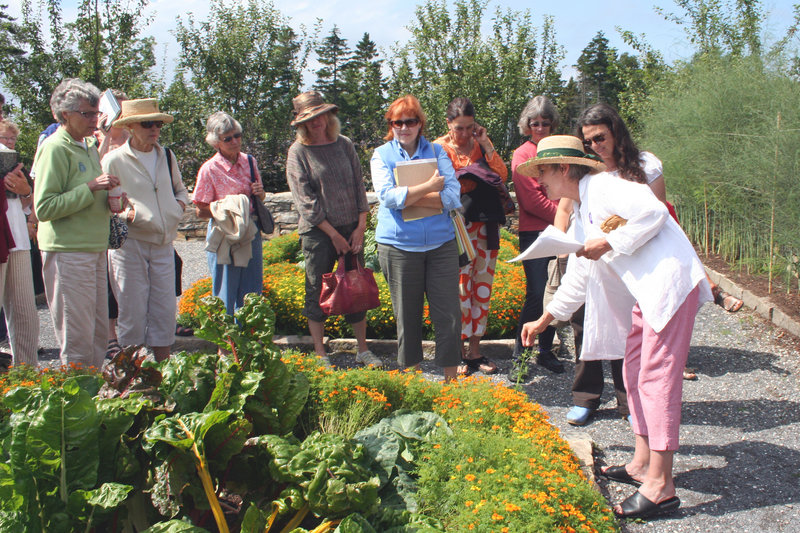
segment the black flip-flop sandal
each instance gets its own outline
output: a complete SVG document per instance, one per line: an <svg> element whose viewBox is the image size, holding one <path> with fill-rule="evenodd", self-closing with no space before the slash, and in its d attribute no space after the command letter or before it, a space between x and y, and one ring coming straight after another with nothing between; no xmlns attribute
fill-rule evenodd
<svg viewBox="0 0 800 533"><path fill-rule="evenodd" d="M600 475L610 480L631 485L638 487L642 485L642 482L635 479L627 472L625 465L621 465L617 466L611 466L600 472Z"/></svg>
<svg viewBox="0 0 800 533"><path fill-rule="evenodd" d="M644 518L677 510L680 506L680 499L676 496L664 500L658 503L653 502L637 491L621 503L621 513L614 512L619 518Z"/></svg>

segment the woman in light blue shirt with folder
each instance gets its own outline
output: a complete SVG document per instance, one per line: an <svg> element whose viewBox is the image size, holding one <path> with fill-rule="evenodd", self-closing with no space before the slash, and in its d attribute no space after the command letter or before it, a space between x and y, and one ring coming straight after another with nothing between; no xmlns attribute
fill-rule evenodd
<svg viewBox="0 0 800 533"><path fill-rule="evenodd" d="M427 297L435 332L435 363L443 368L446 381L454 379L460 358L460 311L458 291L458 249L449 211L460 207L460 188L450 159L442 148L429 142L423 135L426 118L418 100L411 94L394 100L385 115L388 125L387 143L376 149L371 160L372 181L380 201L376 231L380 264L389 286L397 324L398 346L398 364L403 367L416 367L423 359L422 346L424 297ZM397 183L395 170L399 162L429 159L435 160L436 168L430 178L415 185L402 186ZM414 217L403 217L403 210L410 207L424 208L421 219L419 210Z"/></svg>

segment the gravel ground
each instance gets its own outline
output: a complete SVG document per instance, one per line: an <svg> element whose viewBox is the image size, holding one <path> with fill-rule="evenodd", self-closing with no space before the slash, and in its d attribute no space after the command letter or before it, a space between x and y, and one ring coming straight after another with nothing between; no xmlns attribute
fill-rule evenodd
<svg viewBox="0 0 800 533"><path fill-rule="evenodd" d="M698 313L688 364L697 370L698 380L684 383L681 447L675 458L676 483L683 507L671 517L622 524L622 530L628 532L800 532L800 358L794 344L785 341L781 332L747 309L731 315L709 303ZM587 426L575 429L566 423L565 416L571 404L570 390L573 371L571 336L567 334L560 356L568 369L564 374L557 375L535 365L532 380L523 387L532 400L542 405L551 415L551 421L566 434L586 437L593 440L597 465L624 464L633 454L633 436L627 423L617 416L611 390L610 374L606 376L605 402ZM183 288L208 273L202 241L179 241L174 244L184 261ZM42 364L57 363L57 347L47 307L40 305ZM612 503L619 502L633 490L630 486L599 480L600 488ZM511 361L499 359L500 372L491 379L510 384L505 376ZM351 355L335 354L331 361L338 366L354 365ZM441 379L441 372L427 361L421 368L432 379Z"/></svg>

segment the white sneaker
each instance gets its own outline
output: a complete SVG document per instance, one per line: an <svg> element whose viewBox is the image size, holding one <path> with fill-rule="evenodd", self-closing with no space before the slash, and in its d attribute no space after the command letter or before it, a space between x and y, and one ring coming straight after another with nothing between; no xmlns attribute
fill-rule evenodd
<svg viewBox="0 0 800 533"><path fill-rule="evenodd" d="M383 361L371 352L371 350L366 350L366 351L357 353L356 358L356 362L360 363L366 366L372 366L378 368L382 368L384 365Z"/></svg>

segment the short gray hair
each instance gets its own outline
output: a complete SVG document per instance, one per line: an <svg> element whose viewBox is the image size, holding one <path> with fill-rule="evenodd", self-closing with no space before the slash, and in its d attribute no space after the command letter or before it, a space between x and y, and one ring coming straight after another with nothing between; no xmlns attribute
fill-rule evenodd
<svg viewBox="0 0 800 533"><path fill-rule="evenodd" d="M223 135L230 132L237 133L242 133L242 128L240 123L227 113L219 111L209 116L206 127L207 131L206 142L217 150L217 146L221 141Z"/></svg>
<svg viewBox="0 0 800 533"><path fill-rule="evenodd" d="M559 114L557 108L550 99L543 95L540 95L533 98L527 103L520 116L518 124L519 130L522 135L527 136L531 135L531 130L529 124L530 120L540 116L551 121L551 126L550 133L554 133L559 123Z"/></svg>
<svg viewBox="0 0 800 533"><path fill-rule="evenodd" d="M64 111L78 111L81 101L86 101L92 106L97 106L101 95L100 90L92 84L76 78L67 78L58 85L51 96L50 105L53 115L59 123L64 124L66 120L63 114Z"/></svg>

